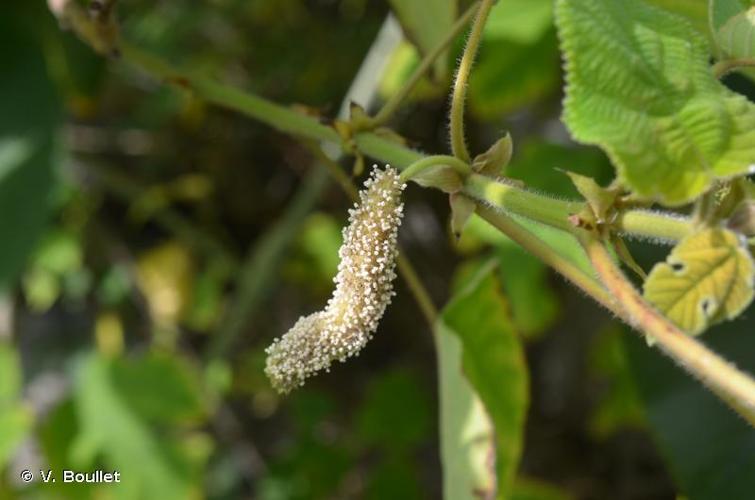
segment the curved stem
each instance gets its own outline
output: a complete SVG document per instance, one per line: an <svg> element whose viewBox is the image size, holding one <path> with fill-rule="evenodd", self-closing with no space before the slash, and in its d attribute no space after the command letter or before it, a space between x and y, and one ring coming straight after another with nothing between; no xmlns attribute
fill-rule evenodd
<svg viewBox="0 0 755 500"><path fill-rule="evenodd" d="M435 155L425 157L413 163L402 171L400 177L403 182L407 182L419 173L428 168L439 165L446 165L451 167L464 178L471 173L471 166L455 157L446 155Z"/></svg>
<svg viewBox="0 0 755 500"><path fill-rule="evenodd" d="M739 59L726 59L719 61L713 65L712 69L715 76L718 80L730 72L743 67L755 67L755 59L749 58L741 58Z"/></svg>
<svg viewBox="0 0 755 500"><path fill-rule="evenodd" d="M700 342L683 332L645 301L615 263L602 241L595 234L582 232L580 236L580 240L601 279L608 290L622 307L629 318L631 325L653 337L661 349L684 369L694 376L752 425L755 426L755 380L713 352Z"/></svg>
<svg viewBox="0 0 755 500"><path fill-rule="evenodd" d="M481 41L483 29L489 13L496 0L483 0L478 11L464 52L457 71L453 89L450 116L450 141L453 154L458 158L468 163L472 161L465 142L464 129L464 108L468 78Z"/></svg>
<svg viewBox="0 0 755 500"><path fill-rule="evenodd" d="M430 69L434 63L445 51L469 22L479 6L479 2L474 2L462 16L458 18L448 33L441 42L430 51L422 60L420 64L399 91L389 98L375 116L367 121L361 128L365 130L374 128L383 125L392 117L403 102L416 86L421 79Z"/></svg>

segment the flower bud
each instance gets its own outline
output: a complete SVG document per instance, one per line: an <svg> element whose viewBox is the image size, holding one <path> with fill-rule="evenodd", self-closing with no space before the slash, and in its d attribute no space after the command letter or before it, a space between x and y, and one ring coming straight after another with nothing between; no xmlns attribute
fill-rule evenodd
<svg viewBox="0 0 755 500"><path fill-rule="evenodd" d="M325 309L299 319L289 331L267 348L266 372L276 390L285 393L304 383L305 379L323 369L327 370L334 360L344 361L358 353L375 332L379 321L394 294L392 283L396 275L394 271L397 252L397 233L403 214L401 195L404 186L396 170L389 167L382 171L375 168L359 194L360 200L349 212L349 224L343 231L343 244L339 250L340 262L335 280L336 288Z"/></svg>

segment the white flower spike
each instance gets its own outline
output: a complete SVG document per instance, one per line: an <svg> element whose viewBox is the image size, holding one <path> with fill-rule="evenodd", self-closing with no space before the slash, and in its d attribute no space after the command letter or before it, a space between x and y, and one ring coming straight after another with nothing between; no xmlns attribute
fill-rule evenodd
<svg viewBox="0 0 755 500"><path fill-rule="evenodd" d="M305 379L322 370L328 370L334 360L344 361L359 352L373 335L386 308L395 294L392 283L396 275L394 271L397 252L397 232L403 216L402 192L405 187L397 171L389 166L379 171L376 166L359 194L360 200L349 212L349 224L343 231L343 244L339 250L340 262L335 280L336 288L325 309L299 319L289 331L267 348L267 361L265 370L274 388L282 394L304 384Z"/></svg>

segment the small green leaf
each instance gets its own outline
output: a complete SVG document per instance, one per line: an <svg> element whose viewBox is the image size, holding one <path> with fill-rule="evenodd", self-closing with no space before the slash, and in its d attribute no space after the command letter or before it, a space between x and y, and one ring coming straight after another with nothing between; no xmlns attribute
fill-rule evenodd
<svg viewBox="0 0 755 500"><path fill-rule="evenodd" d="M728 230L715 228L703 230L687 237L674 248L665 262L656 264L644 285L644 296L678 326L688 333L696 335L704 331L709 325L725 319L732 319L747 307L753 298L753 283L755 279L755 269L752 258L735 233Z"/></svg>
<svg viewBox="0 0 755 500"><path fill-rule="evenodd" d="M442 342L444 335L454 334L461 343L461 347L445 336L446 346L440 345L442 456L444 467L444 497L457 499L478 498L490 492L492 479L497 483L497 496L503 498L509 497L521 454L524 426L528 404L528 376L523 350L506 310L507 306L501 295L490 266L486 266L445 308L437 328ZM491 430L486 414L494 426L495 460L496 478L491 478L488 468L491 461ZM465 380L460 376L458 362L459 353Z"/></svg>
<svg viewBox="0 0 755 500"><path fill-rule="evenodd" d="M618 170L620 179L640 196L670 205L681 205L695 198L709 188L715 180L734 177L749 172L755 164L755 106L743 97L728 90L714 78L709 65L709 45L705 37L693 28L684 18L649 5L641 0L559 0L557 4L557 23L566 60L567 81L564 120L575 138L585 143L599 145L608 153Z"/></svg>
<svg viewBox="0 0 755 500"><path fill-rule="evenodd" d="M454 235L457 240L461 237L463 230L470 218L474 213L476 205L474 201L467 197L456 193L450 193L449 198L451 209L451 228Z"/></svg>
<svg viewBox="0 0 755 500"><path fill-rule="evenodd" d="M388 0L391 6L403 28L406 35L417 47L422 54L426 54L438 45L449 32L455 20L457 8L456 0ZM442 55L436 60L434 71L436 78L440 79L444 77L448 69L448 58Z"/></svg>
<svg viewBox="0 0 755 500"><path fill-rule="evenodd" d="M616 192L604 188L598 185L593 178L567 171L566 173L570 178L578 191L585 199L590 207L598 222L604 222L609 212L612 208L616 200L617 194Z"/></svg>
<svg viewBox="0 0 755 500"><path fill-rule="evenodd" d="M513 153L513 142L509 133L506 133L505 136L495 142L486 152L476 156L473 161L472 166L473 170L481 174L495 177L503 175L503 171L510 161Z"/></svg>

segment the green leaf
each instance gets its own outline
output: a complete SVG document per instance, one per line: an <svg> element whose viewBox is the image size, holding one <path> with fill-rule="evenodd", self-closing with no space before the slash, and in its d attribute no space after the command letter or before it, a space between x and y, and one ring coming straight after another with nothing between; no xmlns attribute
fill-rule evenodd
<svg viewBox="0 0 755 500"><path fill-rule="evenodd" d="M567 171L566 173L579 192L589 205L598 222L604 222L609 212L613 207L617 197L618 193L601 187L593 178Z"/></svg>
<svg viewBox="0 0 755 500"><path fill-rule="evenodd" d="M716 43L726 57L737 59L755 57L755 6L741 0L711 0L710 7L711 25Z"/></svg>
<svg viewBox="0 0 755 500"><path fill-rule="evenodd" d="M379 446L383 449L395 452L411 451L429 437L432 422L431 405L423 388L418 385L416 377L406 370L394 370L374 380L367 389L364 402L357 415L357 426L360 438L372 446Z"/></svg>
<svg viewBox="0 0 755 500"><path fill-rule="evenodd" d="M709 0L649 0L647 2L663 9L685 17L701 34L709 35L708 10L708 4Z"/></svg>
<svg viewBox="0 0 755 500"><path fill-rule="evenodd" d="M621 180L640 195L670 205L681 205L695 198L710 187L716 179L728 178L748 173L755 164L755 106L744 98L728 90L714 78L708 63L709 51L707 40L682 17L649 5L640 0L559 0L557 4L557 23L566 60L567 80L564 120L574 137L581 142L599 145L607 152L616 166Z"/></svg>
<svg viewBox="0 0 755 500"><path fill-rule="evenodd" d="M3 76L0 82L0 199L0 239L3 243L0 252L0 288L8 286L22 269L48 219L52 191L57 183L52 169L55 157L54 136L60 122L60 108L54 88L48 78L44 55L31 27L27 25L26 7L9 5L10 12L0 17L0 72ZM36 20L38 29L46 22L45 18Z"/></svg>
<svg viewBox="0 0 755 500"><path fill-rule="evenodd" d="M497 39L503 39L522 44L532 44L541 38L543 34L550 29L553 15L553 2L549 0L509 0L501 3L496 8L492 9L486 23L483 33L486 42Z"/></svg>
<svg viewBox="0 0 755 500"><path fill-rule="evenodd" d="M111 362L110 375L113 385L128 406L145 421L176 425L198 421L205 413L205 406L197 389L199 381L179 358L153 354L142 358L117 360Z"/></svg>
<svg viewBox="0 0 755 500"><path fill-rule="evenodd" d="M528 375L522 347L506 311L506 303L500 294L495 277L487 266L454 298L444 310L437 327L439 342L439 364L441 388L441 423L442 459L444 467L444 497L457 499L476 498L491 490L492 482L497 481L498 498L506 498L510 495L522 448L524 426L528 404ZM495 447L496 478L492 476L489 468L493 443Z"/></svg>
<svg viewBox="0 0 755 500"><path fill-rule="evenodd" d="M618 430L626 427L641 428L644 423L643 407L631 373L622 338L625 335L634 335L618 323L614 323L598 332L591 341L588 361L591 378L603 386L603 390L597 394L597 402L589 421L589 430L595 437L605 439Z"/></svg>
<svg viewBox="0 0 755 500"><path fill-rule="evenodd" d="M456 0L388 0L403 28L406 35L417 47L423 55L428 53L440 43L450 31L455 20L457 8ZM448 58L441 54L434 66L435 78L442 79L448 71Z"/></svg>
<svg viewBox="0 0 755 500"><path fill-rule="evenodd" d="M694 335L701 333L711 324L726 319L733 319L752 302L755 277L755 269L752 258L735 233L724 229L712 228L695 233L682 240L671 252L666 261L655 265L644 285L644 296L678 326L687 332Z"/></svg>
<svg viewBox="0 0 755 500"><path fill-rule="evenodd" d="M559 298L552 286L548 267L541 261L512 242L499 246L496 253L499 263L501 285L510 305L512 319L518 331L528 340L533 340L541 336L557 319L560 312L560 303Z"/></svg>
<svg viewBox="0 0 755 500"><path fill-rule="evenodd" d="M166 415L166 405L157 402L155 397L145 397L139 401L128 388L124 393L114 373L123 369L96 355L88 355L80 361L75 379L75 393L74 398L80 432L73 443L70 454L73 464L79 467L89 467L96 456L103 456L108 465L120 471L124 478L128 478L113 488L116 498L125 499L159 498L180 500L197 494L196 488L200 479L192 456L179 449L171 434L158 434L142 416L145 412L151 416ZM168 399L172 398L175 387L152 377L145 379L138 389ZM148 400L157 405L153 411L147 411L142 404ZM152 376L162 375L152 369L148 369Z"/></svg>
<svg viewBox="0 0 755 500"><path fill-rule="evenodd" d="M494 177L503 175L503 171L509 163L511 159L513 151L513 142L509 133L506 133L502 138L498 140L485 152L476 156L473 161L472 167L475 172Z"/></svg>
<svg viewBox="0 0 755 500"><path fill-rule="evenodd" d="M497 120L503 115L535 103L547 96L557 94L560 81L558 45L555 30L551 29L531 43L523 43L503 38L486 39L480 49L479 59L470 82L469 93L470 111L479 118L486 120ZM492 11L505 6L507 2L500 2L500 6Z"/></svg>

